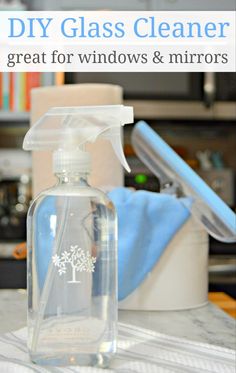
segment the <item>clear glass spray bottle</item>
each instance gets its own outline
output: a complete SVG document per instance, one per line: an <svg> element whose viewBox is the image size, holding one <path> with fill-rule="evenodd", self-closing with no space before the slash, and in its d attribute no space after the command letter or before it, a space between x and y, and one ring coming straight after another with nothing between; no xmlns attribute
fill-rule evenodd
<svg viewBox="0 0 236 373"><path fill-rule="evenodd" d="M85 143L95 141L99 136L110 140L116 153L124 167L129 168L123 154L121 142L121 126L133 121L133 112L131 107L117 106L66 108L53 108L40 119L27 133L23 144L24 150L38 150L53 149L53 168L58 180L56 185L42 192L33 202L28 212L27 229L28 263L28 346L31 359L36 363L50 365L74 365L106 367L116 350L117 316L117 230L116 212L111 202L103 192L89 186L87 180L91 165L89 153L85 151Z"/></svg>

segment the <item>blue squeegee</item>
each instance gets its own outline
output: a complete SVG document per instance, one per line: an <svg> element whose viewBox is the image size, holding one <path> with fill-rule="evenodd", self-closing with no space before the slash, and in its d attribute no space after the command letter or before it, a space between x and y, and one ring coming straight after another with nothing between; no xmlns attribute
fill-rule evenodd
<svg viewBox="0 0 236 373"><path fill-rule="evenodd" d="M132 143L137 155L146 166L159 178L166 181L172 182L180 186L185 196L190 197L193 202L191 206L191 213L195 215L205 227L210 235L223 242L236 242L236 215L212 189L204 182L202 178L193 171L183 159L179 157L177 153L144 121L141 121L136 124L132 133Z"/></svg>

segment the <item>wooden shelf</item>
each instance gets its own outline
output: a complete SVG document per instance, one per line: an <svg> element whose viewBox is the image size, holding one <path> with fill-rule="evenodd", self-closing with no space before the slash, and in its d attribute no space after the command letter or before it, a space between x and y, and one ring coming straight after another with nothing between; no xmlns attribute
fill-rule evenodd
<svg viewBox="0 0 236 373"><path fill-rule="evenodd" d="M231 297L228 295L222 292L210 292L208 295L209 301L210 301L219 307L223 310L229 315L234 318L236 318L236 300Z"/></svg>

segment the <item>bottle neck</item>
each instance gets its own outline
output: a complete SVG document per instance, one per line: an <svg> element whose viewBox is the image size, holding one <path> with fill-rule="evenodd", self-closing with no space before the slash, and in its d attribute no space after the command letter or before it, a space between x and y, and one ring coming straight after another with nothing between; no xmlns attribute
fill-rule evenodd
<svg viewBox="0 0 236 373"><path fill-rule="evenodd" d="M62 173L56 173L55 176L57 177L58 181L57 180L57 185L64 186L62 185L77 186L89 186L87 178L88 178L88 173L76 173L64 172Z"/></svg>

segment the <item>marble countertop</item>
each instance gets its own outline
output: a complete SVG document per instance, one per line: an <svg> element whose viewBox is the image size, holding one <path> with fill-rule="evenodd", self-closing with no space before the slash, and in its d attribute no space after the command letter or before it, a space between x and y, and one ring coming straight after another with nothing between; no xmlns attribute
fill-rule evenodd
<svg viewBox="0 0 236 373"><path fill-rule="evenodd" d="M202 307L190 310L182 311L159 311L155 312L139 311L119 311L119 321L150 329L162 333L178 337L181 337L196 341L203 342L234 349L236 348L236 321L213 304L210 303ZM18 329L26 325L26 305L27 299L25 290L0 290L0 333L4 333L10 331Z"/></svg>

